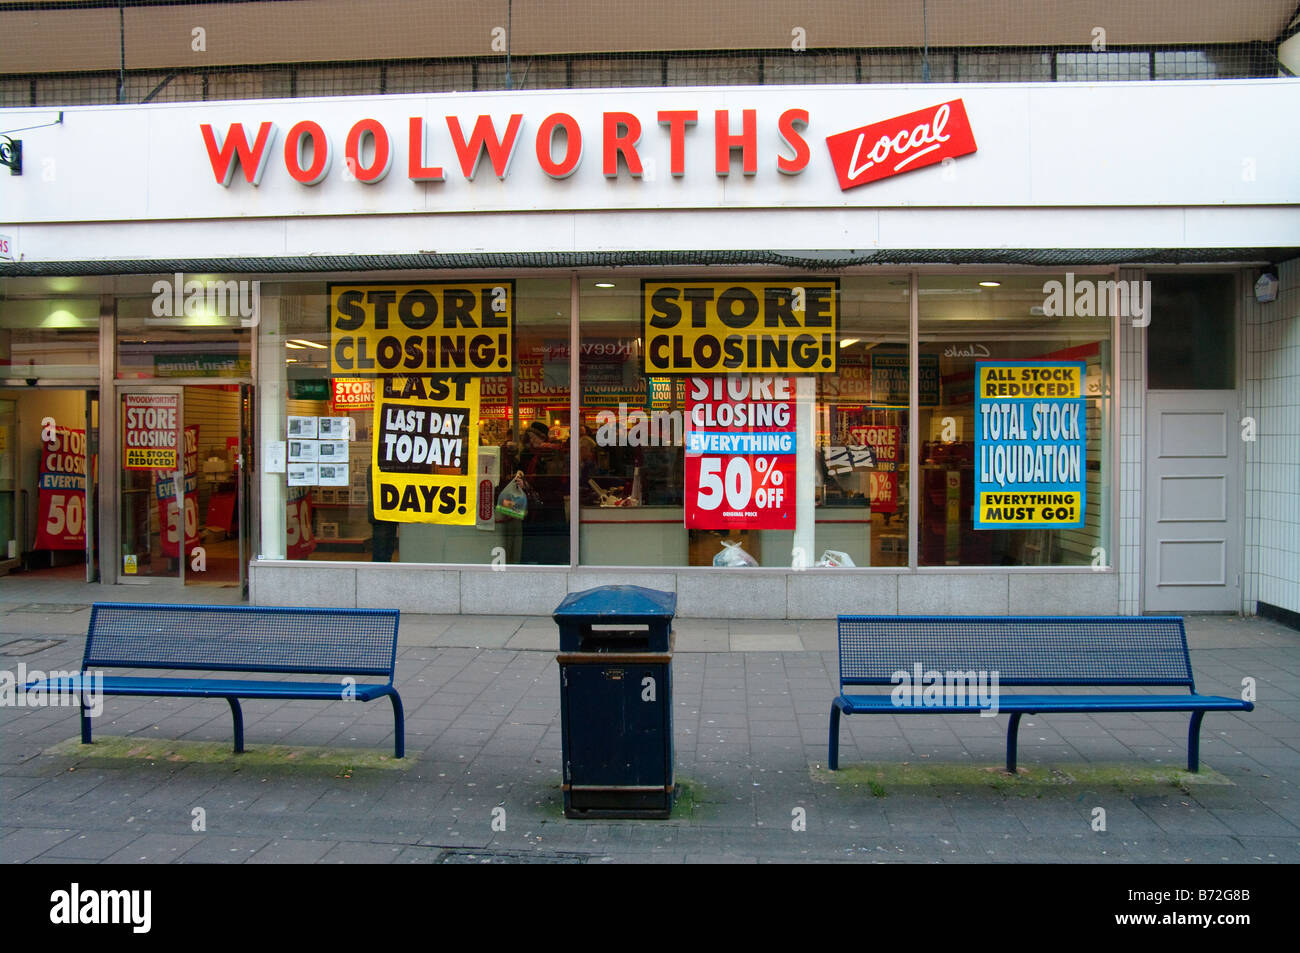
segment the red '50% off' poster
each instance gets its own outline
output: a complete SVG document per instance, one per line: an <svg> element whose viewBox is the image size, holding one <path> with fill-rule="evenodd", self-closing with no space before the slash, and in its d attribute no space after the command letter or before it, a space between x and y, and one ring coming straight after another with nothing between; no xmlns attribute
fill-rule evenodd
<svg viewBox="0 0 1300 953"><path fill-rule="evenodd" d="M795 387L793 378L756 375L735 375L724 377L690 377L686 398L685 525L687 529L792 529L794 525L794 481L796 452Z"/></svg>

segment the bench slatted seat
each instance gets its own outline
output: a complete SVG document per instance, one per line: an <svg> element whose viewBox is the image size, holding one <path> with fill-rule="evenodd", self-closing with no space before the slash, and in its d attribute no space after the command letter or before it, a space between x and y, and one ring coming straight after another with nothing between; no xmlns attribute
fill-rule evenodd
<svg viewBox="0 0 1300 953"><path fill-rule="evenodd" d="M404 712L394 682L399 610L97 603L93 605L79 676L30 683L27 690L72 692L81 696L81 742L91 744L91 721L84 695L99 690L105 695L226 698L234 721L234 751L244 751L243 715L238 699L352 700L367 701L388 696L394 713L396 758L404 757ZM258 674L333 676L330 681L212 678L170 674L187 671ZM104 668L168 670L168 674L155 676L101 675ZM359 681L366 678L383 678L387 681Z"/></svg>
<svg viewBox="0 0 1300 953"><path fill-rule="evenodd" d="M1026 713L1191 712L1188 739L1188 771L1199 770L1199 726L1208 711L1252 711L1253 704L1241 699L1196 694L1182 617L1135 617L843 616L838 617L840 695L831 703L828 766L837 771L840 714L937 714L1005 712L1010 715L1006 748L1007 771L1016 771L1019 720ZM904 682L897 673L908 673L907 685L915 683L919 665L921 673L937 673L959 689L924 699L919 685L914 691L880 694L847 694L846 686L898 686ZM960 691L975 675L997 673L997 690L992 705L973 691ZM1105 690L1086 694L1003 693L1004 688L1096 688ZM1186 689L1188 693L1116 693L1114 689Z"/></svg>

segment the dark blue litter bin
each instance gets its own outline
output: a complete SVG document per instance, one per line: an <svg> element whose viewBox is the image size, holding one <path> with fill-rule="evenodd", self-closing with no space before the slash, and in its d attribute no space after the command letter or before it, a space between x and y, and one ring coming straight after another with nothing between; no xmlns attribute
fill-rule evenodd
<svg viewBox="0 0 1300 953"><path fill-rule="evenodd" d="M675 789L671 689L672 622L676 603L675 594L634 586L607 586L569 594L552 613L559 628L564 809L568 818L614 817L668 818L671 811Z"/></svg>

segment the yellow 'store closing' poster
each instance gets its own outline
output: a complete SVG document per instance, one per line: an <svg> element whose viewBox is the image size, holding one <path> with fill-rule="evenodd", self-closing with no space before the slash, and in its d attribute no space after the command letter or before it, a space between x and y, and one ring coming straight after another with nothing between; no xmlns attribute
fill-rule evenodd
<svg viewBox="0 0 1300 953"><path fill-rule="evenodd" d="M331 374L340 377L433 373L500 374L511 372L514 282L506 281L395 283L333 283L329 285Z"/></svg>
<svg viewBox="0 0 1300 953"><path fill-rule="evenodd" d="M372 511L375 518L386 521L474 525L479 407L479 386L477 380L462 378L428 378L427 399L402 399L386 395L396 389L384 385L384 396L376 395L373 414Z"/></svg>

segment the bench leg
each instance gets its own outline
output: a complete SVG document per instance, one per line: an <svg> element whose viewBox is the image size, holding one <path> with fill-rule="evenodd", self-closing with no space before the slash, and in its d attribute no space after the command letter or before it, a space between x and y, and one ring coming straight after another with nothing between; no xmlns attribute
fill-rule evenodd
<svg viewBox="0 0 1300 953"><path fill-rule="evenodd" d="M1196 711L1192 713L1189 727L1188 744L1188 771L1194 773L1199 772L1199 734L1205 711Z"/></svg>
<svg viewBox="0 0 1300 953"><path fill-rule="evenodd" d="M1006 764L1008 773L1015 774L1017 769L1017 757L1018 731L1022 712L1011 713L1008 729L1006 755Z"/></svg>
<svg viewBox="0 0 1300 953"><path fill-rule="evenodd" d="M829 770L838 770L838 750L840 719L841 711L837 704L832 703L830 714L829 727L828 766Z"/></svg>
<svg viewBox="0 0 1300 953"><path fill-rule="evenodd" d="M234 753L244 753L244 728L242 714L242 710L237 699L233 697L226 697L231 709L234 731Z"/></svg>
<svg viewBox="0 0 1300 953"><path fill-rule="evenodd" d="M81 733L81 743L87 745L92 744L92 736L91 719L87 709L86 696L83 694L79 696L79 710Z"/></svg>
<svg viewBox="0 0 1300 953"><path fill-rule="evenodd" d="M404 712L400 697L394 692L390 697L393 706L395 727L395 757L401 760L404 756Z"/></svg>

